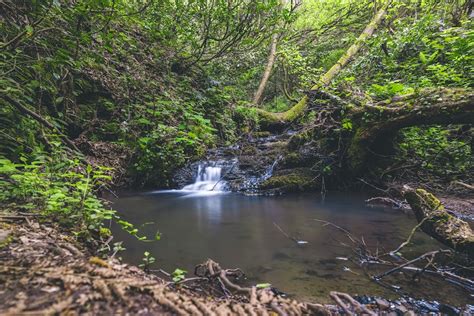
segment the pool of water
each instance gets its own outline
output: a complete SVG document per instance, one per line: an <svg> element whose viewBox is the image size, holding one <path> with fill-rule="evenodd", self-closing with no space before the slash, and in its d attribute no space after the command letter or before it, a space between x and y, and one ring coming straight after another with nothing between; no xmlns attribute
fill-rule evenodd
<svg viewBox="0 0 474 316"><path fill-rule="evenodd" d="M351 243L346 236L333 228L324 226L314 219L329 221L348 230L357 237L363 237L368 246L381 252L396 248L407 236L417 222L412 215L388 208L370 208L364 205L365 196L350 194L329 194L323 203L317 194L274 197L252 197L233 193L206 195L170 191L126 194L112 200L113 206L124 219L136 225L142 234L153 237L158 230L162 235L161 240L152 242L141 242L114 226L115 240L123 240L126 251L119 253L125 262L139 264L145 251L149 251L157 259L156 266L170 272L179 267L192 272L195 265L211 258L225 267L238 267L244 270L250 283L268 282L280 290L301 299L313 301L328 301L328 292L334 290L356 294L378 295L393 298L401 296L372 282L358 266L344 259L352 255L352 249L344 245ZM423 276L417 283L404 274L397 274L386 279L413 297L435 300L448 304L461 305L470 302L469 294L461 289L429 276ZM426 251L439 249L442 245L422 233L417 233L413 239L414 245L403 253L409 258ZM286 237L284 233L307 243L299 244ZM371 274L384 271L379 267L369 269Z"/></svg>

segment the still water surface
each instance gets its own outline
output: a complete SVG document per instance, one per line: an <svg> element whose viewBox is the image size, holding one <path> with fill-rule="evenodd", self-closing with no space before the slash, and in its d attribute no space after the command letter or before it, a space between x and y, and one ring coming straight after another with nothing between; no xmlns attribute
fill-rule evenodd
<svg viewBox="0 0 474 316"><path fill-rule="evenodd" d="M351 243L345 236L333 228L325 227L314 219L329 221L347 229L355 236L362 237L372 249L389 250L396 248L407 236L416 223L414 216L389 208L370 208L364 205L364 196L349 194L329 194L323 203L318 195L301 195L277 197L253 197L232 193L208 195L193 194L178 191L146 193L124 194L113 202L120 215L138 227L141 233L151 237L158 231L162 234L161 240L153 242L140 242L115 227L114 232L118 240L123 240L127 251L120 253L125 262L139 264L145 251L151 252L160 268L170 272L178 267L192 272L195 265L211 258L225 267L239 267L247 273L249 284L267 282L284 292L299 298L314 301L327 301L329 291L334 290L357 294L377 295L394 298L401 296L370 281L357 265L342 259L351 256L352 249L343 245ZM435 300L454 305L469 303L469 295L462 290L430 277L422 277L418 283L403 275L397 275L388 279L414 297ZM426 251L439 249L440 244L422 233L417 233L413 240L415 245L403 253L409 258ZM288 235L308 243L300 245L289 239L273 224L279 225ZM373 268L369 273L374 274L378 271Z"/></svg>

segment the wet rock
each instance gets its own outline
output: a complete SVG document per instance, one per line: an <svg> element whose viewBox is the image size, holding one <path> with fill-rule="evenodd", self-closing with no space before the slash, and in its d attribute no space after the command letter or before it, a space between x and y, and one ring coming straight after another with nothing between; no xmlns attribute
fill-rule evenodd
<svg viewBox="0 0 474 316"><path fill-rule="evenodd" d="M376 298L375 301L378 306L379 309L384 310L388 310L390 307L390 302L387 301L387 300L380 298Z"/></svg>
<svg viewBox="0 0 474 316"><path fill-rule="evenodd" d="M280 189L285 191L283 192L299 192L311 189L314 185L314 177L313 173L310 169L302 168L301 169L281 170L275 173L273 176L261 183L260 188L264 190L273 189Z"/></svg>
<svg viewBox="0 0 474 316"><path fill-rule="evenodd" d="M290 192L297 192L311 190L314 185L314 173L311 168L318 157L314 156L318 151L312 146L301 146L296 150L290 151L288 145L289 139L294 133L290 132L278 135L261 134L259 138L251 137L234 146L222 147L208 151L207 159L192 163L178 171L173 178L174 188L181 188L193 182L197 175L198 166L218 162L222 170L223 178L228 184L229 190L250 195L272 195Z"/></svg>
<svg viewBox="0 0 474 316"><path fill-rule="evenodd" d="M458 315L460 314L460 310L457 308L453 306L445 304L440 304L439 308L439 312L440 312L447 315Z"/></svg>

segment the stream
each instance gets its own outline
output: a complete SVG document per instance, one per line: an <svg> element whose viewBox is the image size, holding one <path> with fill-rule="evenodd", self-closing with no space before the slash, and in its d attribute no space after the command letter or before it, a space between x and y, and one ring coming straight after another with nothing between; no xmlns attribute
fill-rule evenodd
<svg viewBox="0 0 474 316"><path fill-rule="evenodd" d="M328 293L334 290L353 294L382 296L388 298L397 298L401 295L372 282L357 265L348 260L352 253L347 237L333 228L321 224L313 219L329 221L348 230L357 237L363 237L368 246L381 252L394 249L405 240L416 223L413 214L389 208L365 206L366 195L330 192L323 202L319 194L305 194L278 196L246 196L242 194L225 192L226 182L222 181L220 171L214 167L200 167L195 183L178 190L146 192L126 192L113 199L113 206L123 218L137 226L141 234L153 239L158 230L161 234L161 240L150 242L139 241L117 227L113 228L115 240L123 240L126 251L119 253L126 263L139 264L145 251L149 251L156 259L156 265L170 273L177 267L188 271L191 277L195 265L211 258L227 268L240 267L246 274L248 284L270 283L281 291L301 299L312 301L329 302ZM411 296L458 306L468 303L472 298L462 289L431 276L425 275L417 283L403 274L394 274L385 280L400 287L403 292ZM414 257L427 251L439 249L441 244L422 233L416 233L411 246L404 251L405 257ZM384 267L371 267L369 271L373 274L385 271ZM297 243L286 236L285 233L301 242Z"/></svg>

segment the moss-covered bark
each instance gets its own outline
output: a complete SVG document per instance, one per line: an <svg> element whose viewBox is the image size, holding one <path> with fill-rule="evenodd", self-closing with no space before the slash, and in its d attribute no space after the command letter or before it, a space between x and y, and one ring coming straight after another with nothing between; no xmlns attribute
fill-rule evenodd
<svg viewBox="0 0 474 316"><path fill-rule="evenodd" d="M338 60L319 80L311 89L311 91L316 91L330 84L330 83L351 60L358 52L368 38L370 38L378 26L382 21L387 11L387 4L380 9L353 44L348 49ZM308 97L304 96L300 101L291 108L285 112L279 113L273 113L262 110L258 110L258 114L260 115L263 128L274 128L275 125L279 125L293 121L304 113L308 105Z"/></svg>
<svg viewBox="0 0 474 316"><path fill-rule="evenodd" d="M474 233L468 224L445 211L444 207L440 201L432 194L422 189L413 189L405 186L404 195L411 207L416 217L418 222L422 222L421 229L426 233L439 241L455 250L466 254L474 259Z"/></svg>
<svg viewBox="0 0 474 316"><path fill-rule="evenodd" d="M355 129L347 154L348 165L355 172L363 170L370 156L370 152L391 143L392 139L399 130L406 127L433 124L461 124L474 122L474 91L462 89L427 89L418 93L401 97L397 99L384 101L373 105L368 105L361 107L355 107L350 110L348 117L351 121Z"/></svg>

